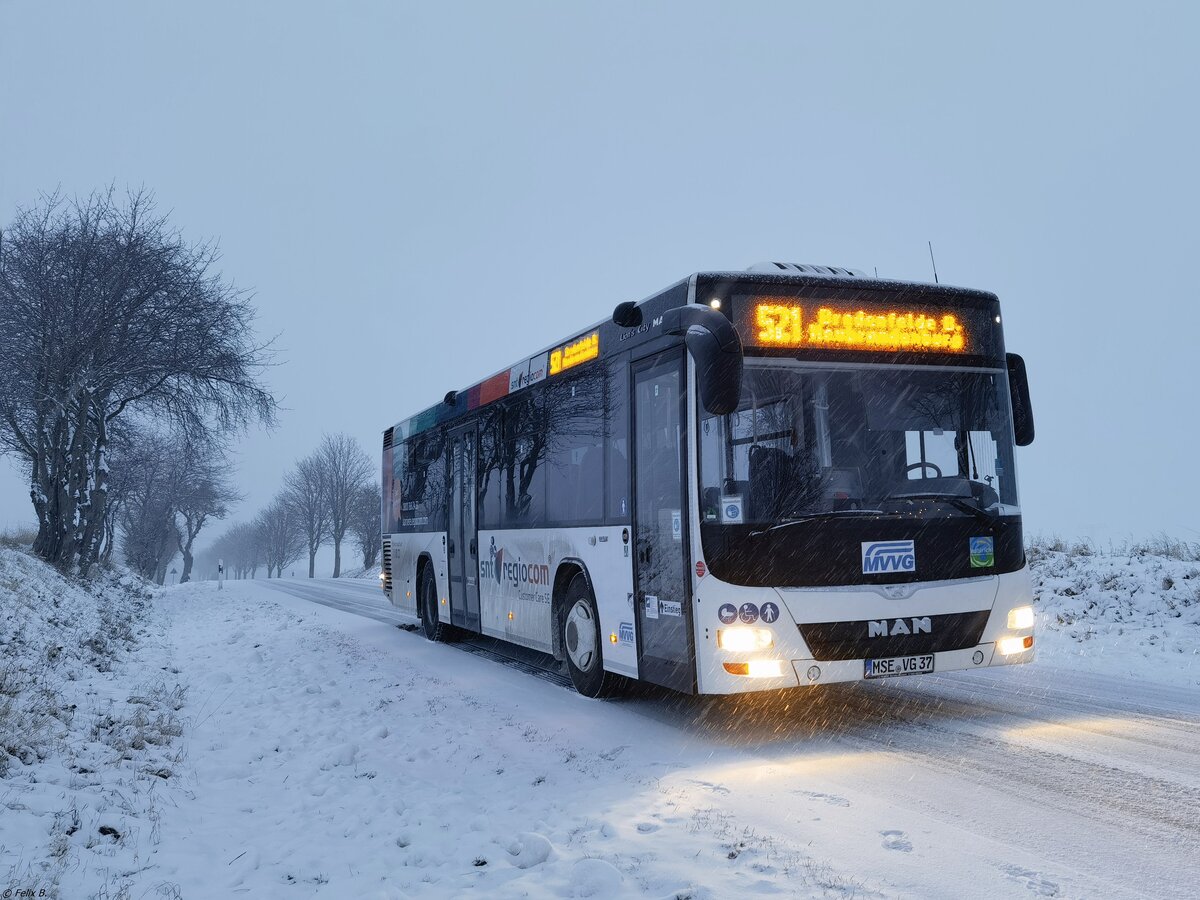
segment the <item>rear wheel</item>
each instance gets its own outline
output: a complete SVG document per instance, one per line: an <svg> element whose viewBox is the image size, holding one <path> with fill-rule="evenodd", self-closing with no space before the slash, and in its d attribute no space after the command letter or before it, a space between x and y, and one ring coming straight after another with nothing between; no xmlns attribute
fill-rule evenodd
<svg viewBox="0 0 1200 900"><path fill-rule="evenodd" d="M617 691L622 681L621 677L605 671L603 667L602 641L595 601L585 576L580 572L575 575L569 583L561 609L560 632L561 642L573 684L580 694L592 698L610 696Z"/></svg>
<svg viewBox="0 0 1200 900"><path fill-rule="evenodd" d="M419 587L419 610L424 634L428 640L436 642L448 642L451 638L451 626L439 620L438 605L438 595L434 573L431 565L427 564L423 567Z"/></svg>

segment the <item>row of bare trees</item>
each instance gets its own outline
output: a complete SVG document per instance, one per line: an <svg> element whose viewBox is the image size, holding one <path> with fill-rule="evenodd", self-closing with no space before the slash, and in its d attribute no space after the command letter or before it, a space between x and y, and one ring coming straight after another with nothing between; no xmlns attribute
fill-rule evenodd
<svg viewBox="0 0 1200 900"><path fill-rule="evenodd" d="M191 546L207 520L220 517L234 496L222 478L225 436L254 422L271 423L277 403L262 381L271 350L253 336L254 313L246 295L216 271L216 246L188 243L154 208L152 197L140 190L120 199L112 190L77 200L51 194L36 206L18 211L12 224L0 233L0 451L16 456L25 469L39 526L33 551L62 570L85 576L97 562L111 555L119 531L128 562L142 574L159 578L175 551L183 552L185 578L191 566Z"/></svg>
<svg viewBox="0 0 1200 900"><path fill-rule="evenodd" d="M250 522L230 527L206 553L205 571L215 571L217 560L223 560L229 574L238 578L254 578L259 567L266 567L268 577L281 577L284 571L307 555L309 578L315 577L316 557L321 547L332 544L334 552L333 578L342 577L342 549L348 535L356 542L365 569L376 565L381 543L380 488L373 476L373 464L358 442L347 434L326 435L317 449L297 462L284 477L280 493Z"/></svg>
<svg viewBox="0 0 1200 900"><path fill-rule="evenodd" d="M241 499L229 482L229 468L225 449L206 436L194 436L176 431L167 433L141 432L121 437L113 449L114 472L109 481L108 511L113 520L109 532L121 535L123 562L142 576L163 584L168 566L178 552L182 557L181 583L190 581L194 563L193 546L203 527L213 520L224 519L232 505ZM102 552L101 561L111 561L114 542L110 536Z"/></svg>

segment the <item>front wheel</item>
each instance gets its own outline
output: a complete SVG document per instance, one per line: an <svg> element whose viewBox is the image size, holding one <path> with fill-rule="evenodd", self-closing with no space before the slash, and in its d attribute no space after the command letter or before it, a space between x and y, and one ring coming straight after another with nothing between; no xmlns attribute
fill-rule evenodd
<svg viewBox="0 0 1200 900"><path fill-rule="evenodd" d="M603 666L602 641L596 605L586 578L582 573L577 573L568 585L560 619L560 637L572 681L578 693L591 698L610 696L617 691L622 681L620 676L606 672Z"/></svg>
<svg viewBox="0 0 1200 900"><path fill-rule="evenodd" d="M436 642L448 642L451 638L451 626L440 621L438 609L438 595L434 573L431 565L426 565L422 570L419 589L419 609L422 626L425 635L428 640Z"/></svg>

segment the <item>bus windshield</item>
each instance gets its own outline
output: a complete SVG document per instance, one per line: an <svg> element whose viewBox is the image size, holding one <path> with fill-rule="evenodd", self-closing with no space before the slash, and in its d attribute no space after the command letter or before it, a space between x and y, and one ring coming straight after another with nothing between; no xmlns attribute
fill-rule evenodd
<svg viewBox="0 0 1200 900"><path fill-rule="evenodd" d="M700 415L700 523L749 526L760 532L803 522L854 516L973 517L983 521L1018 514L1007 376L1002 370L923 366L816 364L778 358L747 359L739 409L727 416Z"/></svg>

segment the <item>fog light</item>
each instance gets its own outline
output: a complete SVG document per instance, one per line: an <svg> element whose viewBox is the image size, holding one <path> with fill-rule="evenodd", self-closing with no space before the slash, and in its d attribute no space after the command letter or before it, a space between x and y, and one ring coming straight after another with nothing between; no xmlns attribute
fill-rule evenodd
<svg viewBox="0 0 1200 900"><path fill-rule="evenodd" d="M749 662L749 676L756 678L764 678L781 677L783 673L783 665L781 660L771 659L766 660L753 660Z"/></svg>
<svg viewBox="0 0 1200 900"><path fill-rule="evenodd" d="M977 650L973 655L972 660L975 665L980 665L984 660L984 655L982 651Z"/></svg>
<svg viewBox="0 0 1200 900"><path fill-rule="evenodd" d="M753 660L748 662L732 663L723 663L723 668L730 674L746 676L754 678L764 678L781 677L783 673L783 665L781 660Z"/></svg>
<svg viewBox="0 0 1200 900"><path fill-rule="evenodd" d="M1025 630L1033 628L1035 621L1033 606L1023 606L1011 610L1008 614L1008 628L1014 630Z"/></svg>
<svg viewBox="0 0 1200 900"><path fill-rule="evenodd" d="M736 627L727 629L719 629L717 633L717 645L724 650L746 652L770 648L773 644L773 635L770 629L746 627Z"/></svg>
<svg viewBox="0 0 1200 900"><path fill-rule="evenodd" d="M810 681L816 681L820 678L821 672L820 668L814 665L809 667L807 671L807 676Z"/></svg>
<svg viewBox="0 0 1200 900"><path fill-rule="evenodd" d="M1015 637L1002 639L999 643L999 649L1001 654L1005 656L1016 654L1032 648L1034 641L1033 635L1023 637Z"/></svg>

